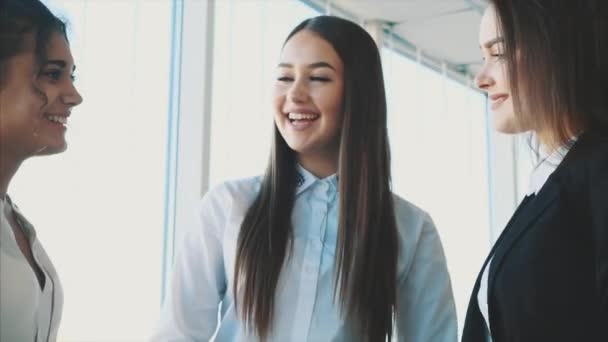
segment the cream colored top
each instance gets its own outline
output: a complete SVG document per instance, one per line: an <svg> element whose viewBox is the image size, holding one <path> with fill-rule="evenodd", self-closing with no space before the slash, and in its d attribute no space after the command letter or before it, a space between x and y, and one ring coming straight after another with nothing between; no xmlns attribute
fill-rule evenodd
<svg viewBox="0 0 608 342"><path fill-rule="evenodd" d="M63 304L63 295L61 286L54 267L36 236L33 226L26 220L7 196L4 200L0 197L0 341L32 341L39 342L56 341L58 327L60 322ZM29 263L22 253L18 245L8 219L11 209L16 215L17 222L30 243L33 257L45 276L44 289L41 290L39 282Z"/></svg>

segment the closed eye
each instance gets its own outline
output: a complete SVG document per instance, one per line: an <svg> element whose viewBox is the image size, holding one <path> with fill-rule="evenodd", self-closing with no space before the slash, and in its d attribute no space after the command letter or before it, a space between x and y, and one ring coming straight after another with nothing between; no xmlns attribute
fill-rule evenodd
<svg viewBox="0 0 608 342"><path fill-rule="evenodd" d="M320 77L316 76L318 77L310 77L311 82L312 81L327 82L331 81L331 79L326 77Z"/></svg>
<svg viewBox="0 0 608 342"><path fill-rule="evenodd" d="M493 53L488 56L495 58L496 59L501 59L505 56L504 55L503 53ZM485 62L487 58L484 56L483 58L482 56L482 61Z"/></svg>
<svg viewBox="0 0 608 342"><path fill-rule="evenodd" d="M279 77L278 76L277 81L284 82L289 82L293 81L293 78L285 76L281 76L283 77Z"/></svg>

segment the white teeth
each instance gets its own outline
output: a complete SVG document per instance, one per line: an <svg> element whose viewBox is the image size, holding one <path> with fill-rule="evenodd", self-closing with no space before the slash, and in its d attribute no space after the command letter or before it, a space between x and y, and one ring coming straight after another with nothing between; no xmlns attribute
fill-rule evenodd
<svg viewBox="0 0 608 342"><path fill-rule="evenodd" d="M313 120L319 117L319 115L315 114L294 113L293 113L289 113L288 116L289 119L294 120Z"/></svg>
<svg viewBox="0 0 608 342"><path fill-rule="evenodd" d="M63 124L63 125L67 124L67 118L65 117L52 115L48 115L47 118L51 121L56 123Z"/></svg>

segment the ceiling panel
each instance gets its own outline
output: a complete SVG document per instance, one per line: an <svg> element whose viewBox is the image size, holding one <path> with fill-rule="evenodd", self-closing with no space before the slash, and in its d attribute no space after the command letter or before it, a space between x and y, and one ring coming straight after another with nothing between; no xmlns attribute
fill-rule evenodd
<svg viewBox="0 0 608 342"><path fill-rule="evenodd" d="M478 12L470 10L462 12L430 18L422 21L408 22L398 25L393 28L394 32L422 49L424 52L454 64L468 64L473 62L477 62L480 58L480 54L478 46L478 27L481 16Z"/></svg>
<svg viewBox="0 0 608 342"><path fill-rule="evenodd" d="M471 8L464 0L364 0L335 0L332 3L355 14L364 19L380 19L392 22L399 23L426 18Z"/></svg>
<svg viewBox="0 0 608 342"><path fill-rule="evenodd" d="M331 4L351 14L361 21L370 20L379 20L393 25L394 33L421 49L425 54L446 62L457 65L464 65L473 71L479 66L480 56L477 40L478 27L486 0L331 0Z"/></svg>

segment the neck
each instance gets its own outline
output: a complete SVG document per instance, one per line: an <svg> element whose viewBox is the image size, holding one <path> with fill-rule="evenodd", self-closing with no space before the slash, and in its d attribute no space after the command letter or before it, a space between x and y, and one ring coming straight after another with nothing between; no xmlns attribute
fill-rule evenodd
<svg viewBox="0 0 608 342"><path fill-rule="evenodd" d="M22 160L12 158L6 153L5 149L4 151L0 151L0 198L5 198L10 182L22 163Z"/></svg>
<svg viewBox="0 0 608 342"><path fill-rule="evenodd" d="M338 169L339 160L337 151L328 151L323 153L307 154L298 154L298 160L299 164L307 170L314 175L319 178L325 178L334 174L337 173Z"/></svg>

